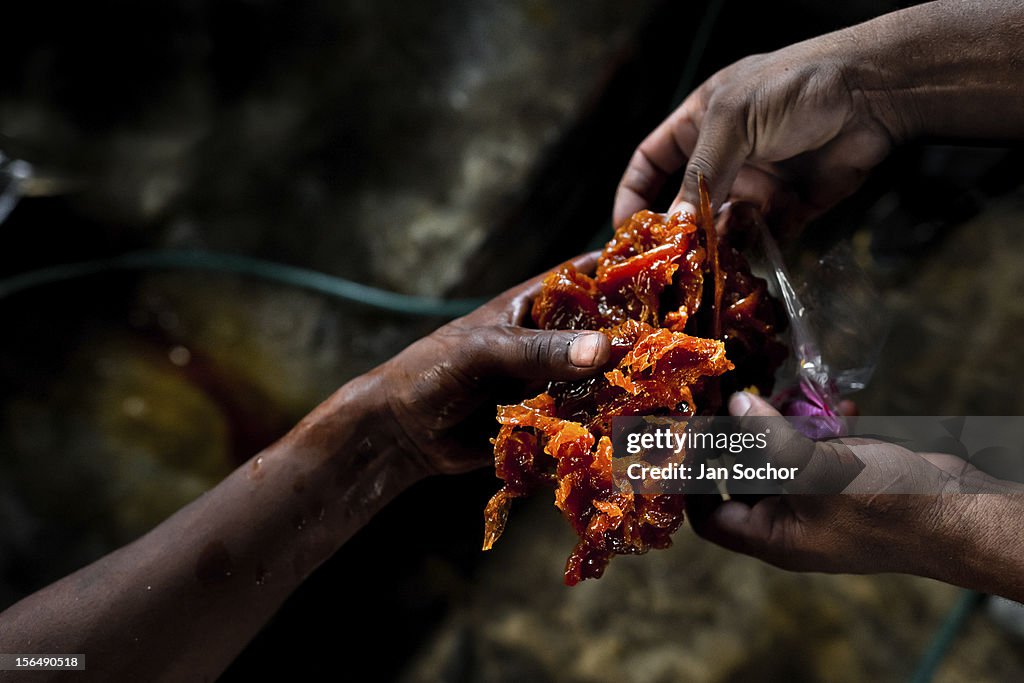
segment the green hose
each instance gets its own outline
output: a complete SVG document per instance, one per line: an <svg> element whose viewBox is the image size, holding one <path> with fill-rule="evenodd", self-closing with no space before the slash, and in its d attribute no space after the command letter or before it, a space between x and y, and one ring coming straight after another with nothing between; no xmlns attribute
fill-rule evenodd
<svg viewBox="0 0 1024 683"><path fill-rule="evenodd" d="M12 276L0 281L0 300L28 289L119 270L178 269L240 274L283 283L318 292L364 306L406 315L449 318L463 315L484 303L486 299L446 299L400 294L311 270L239 255L198 250L144 250L103 259L46 267ZM699 63L724 4L724 0L710 0L690 47L683 74L673 99L673 110L693 87ZM609 223L594 236L587 251L602 248L614 230Z"/></svg>
<svg viewBox="0 0 1024 683"><path fill-rule="evenodd" d="M146 270L177 269L239 274L279 282L325 294L339 299L382 310L414 316L455 317L463 315L484 303L485 299L445 299L408 295L380 289L312 270L240 255L200 250L146 250L126 253L115 257L47 267L12 276L0 281L0 299L37 287L100 274L116 270Z"/></svg>
<svg viewBox="0 0 1024 683"><path fill-rule="evenodd" d="M969 617L985 596L975 591L964 590L939 627L921 658L909 683L930 683L956 637Z"/></svg>

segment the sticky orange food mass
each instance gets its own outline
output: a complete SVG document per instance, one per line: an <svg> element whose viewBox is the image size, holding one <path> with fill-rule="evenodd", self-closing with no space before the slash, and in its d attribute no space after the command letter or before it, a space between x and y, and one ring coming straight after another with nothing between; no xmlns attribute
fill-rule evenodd
<svg viewBox="0 0 1024 683"><path fill-rule="evenodd" d="M642 210L621 226L602 251L593 277L565 264L548 275L532 309L532 321L538 328L601 330L612 342L612 360L606 373L582 381L550 383L546 392L517 404L498 406L499 432L493 440L496 475L504 484L485 507L485 551L502 535L513 499L553 488L555 503L580 538L566 562L564 581L569 586L588 578L599 578L613 555L641 553L670 546L672 534L683 522L684 495L637 495L612 485L612 417L640 415L712 415L722 411L722 397L751 385L769 394L773 376L787 351L775 338L785 319L763 280L754 276L739 249L752 234L750 212L739 208L728 213L726 237L718 238L705 197L700 218L679 212L670 217Z"/></svg>

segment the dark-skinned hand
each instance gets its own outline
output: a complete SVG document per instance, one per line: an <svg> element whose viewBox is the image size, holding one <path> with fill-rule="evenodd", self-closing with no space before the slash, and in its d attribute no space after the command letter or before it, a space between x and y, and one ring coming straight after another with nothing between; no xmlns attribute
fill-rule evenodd
<svg viewBox="0 0 1024 683"><path fill-rule="evenodd" d="M596 373L609 360L610 344L606 336L598 332L540 330L525 328L533 298L539 293L544 274L507 291L467 316L455 320L415 343L374 371L386 396L386 415L394 435L404 450L418 458L432 473L458 473L489 463L488 438L496 433L495 406L499 401L520 401L526 383L579 379ZM596 253L574 259L577 269L586 272L596 264Z"/></svg>
<svg viewBox="0 0 1024 683"><path fill-rule="evenodd" d="M733 396L728 406L744 431L761 432L765 420L771 420L772 433L768 441L768 461L779 467L799 467L799 477L786 487L788 494L724 501L716 495L692 495L686 500L690 524L699 535L726 548L753 556L787 570L838 573L900 572L930 577L967 587L991 591L1019 599L1024 587L1010 568L1024 566L1024 543L1015 527L1018 513L1024 506L1020 485L993 478L952 454L912 452L894 443L854 437L814 443L794 430L778 429L780 414L762 398L742 393Z"/></svg>

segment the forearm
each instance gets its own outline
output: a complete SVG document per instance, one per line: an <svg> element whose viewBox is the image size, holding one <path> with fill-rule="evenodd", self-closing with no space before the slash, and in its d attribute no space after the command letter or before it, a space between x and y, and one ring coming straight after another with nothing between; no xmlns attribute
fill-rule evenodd
<svg viewBox="0 0 1024 683"><path fill-rule="evenodd" d="M213 489L138 540L14 605L0 616L0 653L85 653L89 678L108 680L198 680L217 677L298 584L360 528L385 503L424 474L424 467L397 450L381 429L382 417L373 407L379 394L372 374L346 385L281 440L240 468Z"/></svg>
<svg viewBox="0 0 1024 683"><path fill-rule="evenodd" d="M1013 0L942 0L899 11L827 36L845 56L851 86L865 95L872 110L897 140L919 137L962 139L1014 140L1024 138L1024 4Z"/></svg>
<svg viewBox="0 0 1024 683"><path fill-rule="evenodd" d="M931 551L917 573L967 588L998 595L1024 602L1024 537L1020 532L1020 525L1024 517L1024 493L991 493L987 494L961 494L954 497L936 522L937 536L929 545Z"/></svg>

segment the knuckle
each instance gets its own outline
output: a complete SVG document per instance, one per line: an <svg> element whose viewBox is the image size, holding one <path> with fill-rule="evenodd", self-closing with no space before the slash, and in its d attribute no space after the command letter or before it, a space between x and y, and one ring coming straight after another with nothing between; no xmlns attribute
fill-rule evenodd
<svg viewBox="0 0 1024 683"><path fill-rule="evenodd" d="M656 192L663 176L667 175L666 171L658 167L649 154L641 146L635 150L620 180L618 187L619 191L626 190L646 201L654 200L652 194Z"/></svg>
<svg viewBox="0 0 1024 683"><path fill-rule="evenodd" d="M700 150L695 152L686 168L685 175L685 181L690 184L695 188L701 176L710 184L714 178L715 173L712 161L710 159L707 151Z"/></svg>
<svg viewBox="0 0 1024 683"><path fill-rule="evenodd" d="M468 327L460 330L457 335L453 335L451 339L452 355L463 362L457 365L473 371L486 368L494 361L496 350L501 347L495 343L493 327Z"/></svg>
<svg viewBox="0 0 1024 683"><path fill-rule="evenodd" d="M549 365L557 349L557 344L555 335L549 332L545 332L531 337L523 347L524 360L527 364L539 366Z"/></svg>
<svg viewBox="0 0 1024 683"><path fill-rule="evenodd" d="M708 103L709 116L715 121L728 123L742 117L760 84L759 82L752 84L732 84L717 91Z"/></svg>
<svg viewBox="0 0 1024 683"><path fill-rule="evenodd" d="M637 147L631 156L628 165L629 169L638 173L642 173L641 169L647 168L650 164L649 158L642 148L643 147Z"/></svg>
<svg viewBox="0 0 1024 683"><path fill-rule="evenodd" d="M620 181L619 186L620 191L627 190L645 199L651 182L650 178L638 167L631 165L626 171Z"/></svg>

